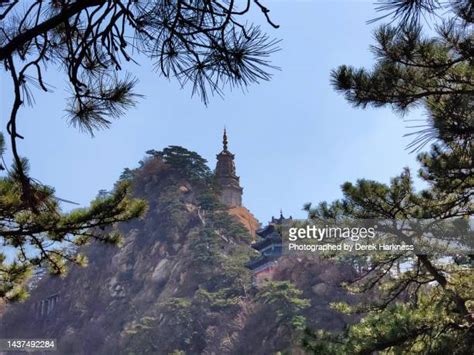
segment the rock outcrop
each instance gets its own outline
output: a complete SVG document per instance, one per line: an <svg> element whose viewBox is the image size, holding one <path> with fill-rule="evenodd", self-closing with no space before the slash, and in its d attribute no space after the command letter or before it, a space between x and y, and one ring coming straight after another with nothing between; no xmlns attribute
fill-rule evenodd
<svg viewBox="0 0 474 355"><path fill-rule="evenodd" d="M229 210L213 202L216 194L208 181L191 179L167 164L158 156L151 159L134 172L133 183L135 196L148 200L149 210L144 219L120 225L125 240L121 247L93 243L83 250L90 264L83 268L73 266L65 277L45 276L31 292L31 296L25 303L9 305L0 322L0 332L3 338L56 338L60 354L270 354L289 349L294 353L299 352L297 332L286 320L276 317L271 307L258 299L258 290L252 289L251 272L243 266L253 254L250 244L258 223L247 209L240 207ZM311 301L311 306L303 311L309 325L341 330L347 320L329 308L329 301L347 297L336 284L340 277L321 277L329 268L336 275L340 267L321 262L288 259L282 261L277 273L277 279L290 280L303 291L303 297Z"/></svg>

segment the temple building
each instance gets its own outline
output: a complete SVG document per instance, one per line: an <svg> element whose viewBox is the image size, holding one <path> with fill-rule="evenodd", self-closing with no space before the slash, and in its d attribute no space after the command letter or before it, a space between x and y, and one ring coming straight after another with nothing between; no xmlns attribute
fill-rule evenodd
<svg viewBox="0 0 474 355"><path fill-rule="evenodd" d="M217 156L217 162L215 172L215 174L217 181L221 187L220 201L229 208L240 207L242 206L242 197L243 189L240 185L240 179L236 174L236 170L234 160L234 154L228 151L227 131L224 128L223 143L223 149Z"/></svg>
<svg viewBox="0 0 474 355"><path fill-rule="evenodd" d="M274 271L278 261L282 254L282 237L278 229L281 226L291 223L293 217L287 218L284 217L280 210L280 218L274 218L273 216L271 221L267 226L256 231L256 235L261 238L250 246L260 253L260 256L250 261L246 265L253 273L253 283L256 286L266 281L272 280Z"/></svg>
<svg viewBox="0 0 474 355"><path fill-rule="evenodd" d="M59 301L60 297L59 293L56 293L40 301L34 303L33 306L36 317L41 318L46 318L52 313L56 306Z"/></svg>
<svg viewBox="0 0 474 355"><path fill-rule="evenodd" d="M270 224L279 225L285 225L290 224L293 220L292 216L288 217L290 218L286 218L283 216L283 212L280 208L280 215L277 219L273 216L272 216Z"/></svg>

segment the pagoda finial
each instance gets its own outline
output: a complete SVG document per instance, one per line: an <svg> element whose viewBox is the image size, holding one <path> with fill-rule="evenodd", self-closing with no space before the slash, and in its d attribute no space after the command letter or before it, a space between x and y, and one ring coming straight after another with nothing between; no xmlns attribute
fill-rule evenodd
<svg viewBox="0 0 474 355"><path fill-rule="evenodd" d="M224 126L223 141L223 150L226 151L227 151L227 146L228 142L227 137L226 129Z"/></svg>

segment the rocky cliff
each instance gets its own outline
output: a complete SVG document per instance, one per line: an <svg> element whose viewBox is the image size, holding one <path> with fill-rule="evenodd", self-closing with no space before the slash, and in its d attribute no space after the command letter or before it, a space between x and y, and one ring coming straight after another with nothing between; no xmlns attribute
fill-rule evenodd
<svg viewBox="0 0 474 355"><path fill-rule="evenodd" d="M347 320L329 308L330 301L348 300L348 296L338 286L342 276L351 274L351 269L319 260L295 259L282 259L275 274L276 281L264 289L256 289L252 284L252 275L244 265L256 253L250 247L257 222L245 208L230 211L219 204L217 198L218 190L208 173L196 176L156 155L126 177L132 180L135 196L148 200L149 208L144 220L138 220L119 226L125 238L121 247L93 244L84 248L90 264L85 268L73 267L65 277L45 276L31 292L31 296L25 303L9 305L0 323L2 337L56 338L60 354L272 354L282 350L300 354L299 340L305 326L335 330L341 329Z"/></svg>

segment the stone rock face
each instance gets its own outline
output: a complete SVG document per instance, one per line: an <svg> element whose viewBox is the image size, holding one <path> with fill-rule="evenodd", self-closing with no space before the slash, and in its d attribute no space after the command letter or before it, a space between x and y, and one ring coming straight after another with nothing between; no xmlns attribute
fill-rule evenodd
<svg viewBox="0 0 474 355"><path fill-rule="evenodd" d="M117 277L112 277L108 283L108 287L110 294L111 298L121 298L125 297L126 294L125 290L123 286L118 283Z"/></svg>
<svg viewBox="0 0 474 355"><path fill-rule="evenodd" d="M166 267L168 263L168 259L161 259L154 269L151 278L153 281L157 281L157 282L165 280L168 276L168 271Z"/></svg>
<svg viewBox="0 0 474 355"><path fill-rule="evenodd" d="M313 293L317 295L318 296L323 296L327 294L329 290L329 286L325 283L319 283L315 285L312 288Z"/></svg>
<svg viewBox="0 0 474 355"><path fill-rule="evenodd" d="M254 240L256 237L256 233L255 235L256 230L260 227L260 223L258 221L254 216L247 208L243 207L233 207L235 208L230 208L228 211L229 214L236 217L240 222L249 232Z"/></svg>
<svg viewBox="0 0 474 355"><path fill-rule="evenodd" d="M254 300L255 292L251 287L250 271L243 266L247 259L241 257L252 252L250 234L257 228L258 222L245 207L203 214L197 199L200 187L192 185L180 176L175 176L158 161L150 161L138 173L134 183L136 196L149 200L149 210L144 219L122 224L120 228L125 238L121 248L94 243L82 250L90 261L86 268L72 267L65 278L45 276L38 284L25 303L8 306L0 321L0 332L3 338L56 338L60 354L170 354L177 350L190 354L271 354L291 348L293 339L287 324L279 324L273 313ZM327 287L317 274L323 270L331 275L336 269L302 260L291 259L278 266L277 278L292 280L314 304L305 313L311 325L328 324L334 329L341 329L345 321L328 308L329 299L337 288L333 285ZM56 294L60 295L46 315L38 317L34 310L35 305ZM217 230L212 230L211 217L219 215L224 222ZM236 288L237 297L219 295L231 287ZM240 229L236 230L225 217L240 222ZM338 300L344 296L337 291Z"/></svg>

